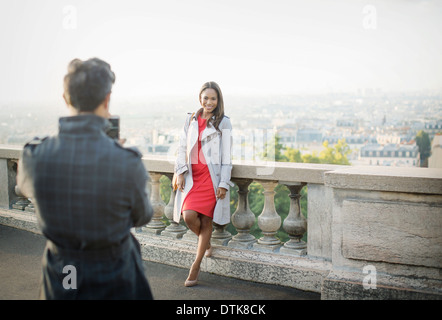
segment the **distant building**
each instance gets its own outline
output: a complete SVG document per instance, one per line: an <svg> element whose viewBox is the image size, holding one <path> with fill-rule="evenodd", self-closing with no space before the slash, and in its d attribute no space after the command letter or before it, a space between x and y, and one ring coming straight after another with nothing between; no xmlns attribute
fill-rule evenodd
<svg viewBox="0 0 442 320"><path fill-rule="evenodd" d="M316 142L321 142L322 140L322 133L318 129L314 129L312 128L310 129L298 129L296 132L296 141L297 143Z"/></svg>
<svg viewBox="0 0 442 320"><path fill-rule="evenodd" d="M331 135L323 137L323 142L328 140L329 144L336 144L340 140L346 139L345 140L345 142L349 145L361 146L366 144L377 143L377 141L376 137L368 135L363 135L357 134L359 135Z"/></svg>
<svg viewBox="0 0 442 320"><path fill-rule="evenodd" d="M169 152L170 146L171 145L148 145L147 148L147 152L148 154L165 155Z"/></svg>
<svg viewBox="0 0 442 320"><path fill-rule="evenodd" d="M442 134L436 134L433 139L432 141L431 148L431 155L428 159L428 167L431 168L442 168Z"/></svg>
<svg viewBox="0 0 442 320"><path fill-rule="evenodd" d="M367 144L378 143L375 137L368 135L356 134L354 135L331 135L323 137L323 142L328 141L330 147L337 144L339 140L345 140L345 142L351 151L347 156L347 158L351 164L358 164L359 154L360 148Z"/></svg>
<svg viewBox="0 0 442 320"><path fill-rule="evenodd" d="M442 120L440 120L436 121L426 122L423 130L429 134L430 139L433 139L437 133L442 133Z"/></svg>
<svg viewBox="0 0 442 320"><path fill-rule="evenodd" d="M359 158L359 164L368 165L390 166L407 167L418 167L420 162L419 157L419 150L417 144L409 145L389 144L385 145L375 144L370 144L361 148Z"/></svg>
<svg viewBox="0 0 442 320"><path fill-rule="evenodd" d="M377 142L382 145L391 144L400 144L401 142L401 137L396 135L378 135L377 138Z"/></svg>
<svg viewBox="0 0 442 320"><path fill-rule="evenodd" d="M355 119L338 119L336 122L336 127L351 128L357 128L359 125L359 120Z"/></svg>

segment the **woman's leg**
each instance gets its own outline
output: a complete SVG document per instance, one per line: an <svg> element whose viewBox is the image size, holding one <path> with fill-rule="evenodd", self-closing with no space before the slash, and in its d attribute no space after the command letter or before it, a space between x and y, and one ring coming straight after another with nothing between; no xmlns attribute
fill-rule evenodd
<svg viewBox="0 0 442 320"><path fill-rule="evenodd" d="M183 212L184 219L186 223L190 230L194 232L198 237L198 244L196 256L195 260L190 270L188 280L196 280L204 254L208 247L212 233L212 218L206 216L198 213L194 211L189 210Z"/></svg>
<svg viewBox="0 0 442 320"><path fill-rule="evenodd" d="M198 240L198 245L196 258L194 263L197 263L198 267L200 265L203 258L207 249L208 249L212 233L212 218L209 217L202 214L200 214L200 218L201 222L200 232Z"/></svg>
<svg viewBox="0 0 442 320"><path fill-rule="evenodd" d="M201 221L197 212L192 210L185 210L187 211L183 211L183 218L188 228L198 236L199 236L201 224Z"/></svg>

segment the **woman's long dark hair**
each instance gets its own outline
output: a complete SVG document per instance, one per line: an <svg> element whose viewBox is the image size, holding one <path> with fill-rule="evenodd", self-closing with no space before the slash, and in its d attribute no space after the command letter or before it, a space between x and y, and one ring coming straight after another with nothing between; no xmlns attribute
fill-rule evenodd
<svg viewBox="0 0 442 320"><path fill-rule="evenodd" d="M204 91L209 88L214 89L217 93L218 98L217 107L214 109L213 114L216 117L213 119L209 119L208 122L209 123L215 127L215 129L219 131L218 127L224 116L224 105L223 96L220 88L218 84L212 81L208 82L206 82L201 88L199 94L199 99L201 103L201 96ZM203 108L200 108L197 112L196 115L196 119L203 112Z"/></svg>

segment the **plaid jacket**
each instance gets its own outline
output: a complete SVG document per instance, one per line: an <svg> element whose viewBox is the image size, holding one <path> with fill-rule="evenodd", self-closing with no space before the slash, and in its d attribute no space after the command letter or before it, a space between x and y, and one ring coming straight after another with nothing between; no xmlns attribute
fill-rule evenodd
<svg viewBox="0 0 442 320"><path fill-rule="evenodd" d="M142 226L150 221L153 211L145 190L148 177L147 172L141 160L141 154L135 149L125 148L106 136L105 131L108 121L94 114L60 118L60 128L57 136L40 140L36 139L25 145L19 164L18 177L18 184L23 193L33 199L42 232L48 240L43 259L43 280L40 297L50 299L128 299L151 298L150 288L144 275L139 245L135 238L130 235L130 228ZM76 273L76 289L66 288L62 281L68 275L62 272L66 265L74 266Z"/></svg>

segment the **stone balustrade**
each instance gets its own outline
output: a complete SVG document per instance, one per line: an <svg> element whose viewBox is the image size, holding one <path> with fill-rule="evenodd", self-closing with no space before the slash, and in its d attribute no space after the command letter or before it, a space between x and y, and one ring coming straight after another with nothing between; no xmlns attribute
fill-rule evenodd
<svg viewBox="0 0 442 320"><path fill-rule="evenodd" d="M293 287L309 291L320 292L323 299L442 299L442 170L418 168L362 167L291 163L261 163L240 161L233 164L232 180L238 187L238 204L230 220L236 232L230 233L225 226L215 225L212 237L213 257L204 259L202 270L247 280ZM144 157L143 161L150 174L149 194L154 210L153 220L144 227L133 231L141 244L144 259L188 268L194 260L197 237L182 223L172 222L173 192L168 203L164 203L160 194L160 178L164 175L171 178L173 174L173 163L162 157ZM16 168L21 149L8 146L0 146L0 222L38 232L31 199L23 198L15 183ZM260 183L264 190L264 208L256 219L250 208L248 197L249 187L252 182ZM275 209L274 190L278 184L286 185L289 191L290 208L284 221ZM308 220L301 214L300 193L303 187L308 187ZM289 240L282 241L276 234L281 227ZM258 227L262 235L256 239L250 229ZM301 241L307 232L307 242Z"/></svg>

